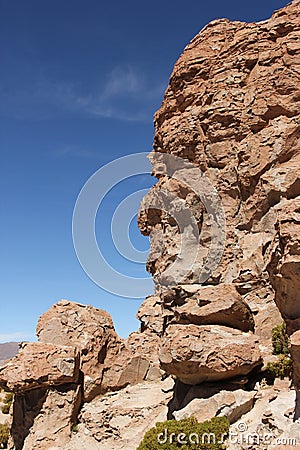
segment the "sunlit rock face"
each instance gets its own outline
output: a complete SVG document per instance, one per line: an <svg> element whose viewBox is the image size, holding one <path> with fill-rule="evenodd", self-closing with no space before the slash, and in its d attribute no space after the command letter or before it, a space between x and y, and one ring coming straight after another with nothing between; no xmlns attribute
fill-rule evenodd
<svg viewBox="0 0 300 450"><path fill-rule="evenodd" d="M145 322L143 330L133 333L126 339L120 338L115 331L111 317L107 312L93 307L65 300L59 301L40 317L37 327L38 342L21 344L18 355L4 363L0 370L0 386L15 394L12 410L11 425L11 435L8 448L16 450L48 449L53 448L74 448L69 446L71 431L76 426L78 414L83 404L90 403L95 399L109 392L114 392L145 382L152 383L158 394L160 390L159 384L163 373L160 368L158 354L160 338L159 334L161 318L155 319L152 313L156 307L150 297L140 311L141 319ZM159 407L163 410L168 408L162 402L165 397L167 404L168 398L161 393L153 403L154 407ZM153 317L148 323L147 318L149 314Z"/></svg>
<svg viewBox="0 0 300 450"><path fill-rule="evenodd" d="M254 367L268 360L272 352L270 336L273 327L285 318L290 334L300 328L299 216L300 110L300 38L299 2L293 2L266 21L248 24L221 19L208 24L188 45L175 65L161 107L155 116L155 134L153 150L150 155L154 174L159 180L142 202L139 217L139 225L142 232L151 238L151 249L147 265L156 283L156 295L160 297L163 321L163 339L161 345L161 363L165 370L184 382L194 384L210 373L214 379L230 378L232 369L243 375ZM243 345L228 359L220 366L220 361L213 354L220 341L220 330L226 327L229 349L238 329L242 340L252 346L252 360L248 365L233 359L243 356ZM214 258L208 259L217 232L213 226L215 220L225 233L219 233L215 250L215 259L220 258L217 267L212 267ZM190 349L186 339L191 339L193 344Z"/></svg>

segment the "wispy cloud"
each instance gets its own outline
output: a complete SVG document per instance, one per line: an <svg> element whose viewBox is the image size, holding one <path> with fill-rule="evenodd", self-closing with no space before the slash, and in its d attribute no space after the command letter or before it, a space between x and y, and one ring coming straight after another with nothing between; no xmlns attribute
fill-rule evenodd
<svg viewBox="0 0 300 450"><path fill-rule="evenodd" d="M55 158L62 158L71 156L77 158L97 158L98 161L99 159L99 152L90 150L83 148L72 146L66 146L50 151L50 155Z"/></svg>
<svg viewBox="0 0 300 450"><path fill-rule="evenodd" d="M76 98L76 104L93 116L100 117L113 118L130 121L151 121L153 111L162 98L164 87L163 82L156 86L150 85L143 73L136 72L131 66L125 67L118 67L112 70L106 77L106 81L97 92L91 95Z"/></svg>
<svg viewBox="0 0 300 450"><path fill-rule="evenodd" d="M18 118L34 118L41 119L64 116L69 114L82 115L97 118L110 118L128 121L152 121L152 114L161 102L166 83L153 84L142 71L129 65L116 67L107 74L98 85L84 87L79 83L66 82L49 80L44 76L39 76L31 85L15 91L6 89L0 85L0 113Z"/></svg>
<svg viewBox="0 0 300 450"><path fill-rule="evenodd" d="M0 343L14 342L18 342L31 340L35 340L34 336L30 335L29 333L21 332L14 332L12 333L0 333Z"/></svg>
<svg viewBox="0 0 300 450"><path fill-rule="evenodd" d="M103 92L103 97L112 98L110 97L114 96L126 93L131 93L135 94L139 92L144 89L143 82L140 75L139 77L130 66L129 66L124 69L119 67L112 70L108 77L107 83L104 87Z"/></svg>

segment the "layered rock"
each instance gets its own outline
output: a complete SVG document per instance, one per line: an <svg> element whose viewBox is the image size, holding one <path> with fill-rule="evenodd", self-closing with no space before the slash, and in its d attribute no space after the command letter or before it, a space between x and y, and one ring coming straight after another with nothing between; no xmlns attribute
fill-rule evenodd
<svg viewBox="0 0 300 450"><path fill-rule="evenodd" d="M116 334L110 315L102 310L69 301L62 300L50 308L39 320L37 327L38 343L22 343L18 354L0 368L0 383L2 387L15 393L11 426L11 437L9 448L17 450L28 449L68 448L72 429L76 424L79 410L84 403L90 402L96 397L110 391L117 391L129 385L134 385L145 381L158 382L161 378L162 372L159 366L158 354L159 336L149 329L144 332L133 333L126 339L122 339Z"/></svg>
<svg viewBox="0 0 300 450"><path fill-rule="evenodd" d="M174 375L184 383L189 384L197 384L207 381L216 381L233 378L234 377L247 374L261 363L261 356L254 336L228 327L207 325L208 326L184 325L170 325L167 329L161 344L160 359L162 368L168 373Z"/></svg>
<svg viewBox="0 0 300 450"><path fill-rule="evenodd" d="M209 24L192 40L176 63L161 107L155 116L154 147L150 157L157 182L144 199L140 208L139 225L142 232L150 236L151 248L147 266L155 281L156 293L163 299L161 304L164 321L161 360L162 367L186 383L199 383L202 374L212 374L210 364L206 363L202 353L208 345L219 350L221 358L219 327L227 326L228 342L234 341L238 329L244 332L243 342L253 346L254 361L245 366L241 358L240 363L233 356L224 362L224 372L229 374L234 365L237 374L244 374L260 363L259 350L265 363L270 360L272 349L270 338L272 328L285 318L290 333L299 329L299 303L296 292L300 289L299 268L299 230L300 92L299 88L300 66L300 49L297 43L300 37L299 2L293 2L282 10L275 12L270 20L258 23L231 22L226 19L216 20ZM245 345L236 353L239 358L244 352ZM209 332L203 333L204 325L209 327ZM192 350L194 345L199 346L197 351Z"/></svg>
<svg viewBox="0 0 300 450"><path fill-rule="evenodd" d="M158 359L157 355L159 339L155 333L146 332L142 334L133 332L127 340L122 339L116 334L111 317L107 312L93 307L62 300L50 308L39 320L37 327L37 334L39 342L75 346L80 353L80 369L83 376L83 392L85 400L89 401L94 397L109 390L117 390L129 384L140 382L147 378L148 372L151 371L151 378L156 372L156 377L160 376Z"/></svg>
<svg viewBox="0 0 300 450"><path fill-rule="evenodd" d="M207 324L222 325L229 327L238 329L245 332L254 330L254 322L253 315L249 306L243 300L241 296L237 291L235 285L203 286L195 284L191 285L181 285L167 292L162 294L164 312L165 326L172 323L203 325Z"/></svg>
<svg viewBox="0 0 300 450"><path fill-rule="evenodd" d="M72 438L69 444L69 448L73 450L81 450L83 441L89 450L104 450L108 449L115 450L135 450L143 438L145 431L156 425L156 422L166 420L168 411L168 404L172 397L173 393L172 389L174 382L170 377L161 382L146 382L133 386L129 386L125 389L116 393L109 393L96 399L92 402L84 405L79 416L79 422L77 433L73 433Z"/></svg>
<svg viewBox="0 0 300 450"><path fill-rule="evenodd" d="M18 354L4 365L1 369L0 374L0 382L2 386L17 394L26 392L27 390L37 389L71 383L77 383L79 378L79 354L77 349L73 347L57 346L50 344L30 343L26 343L21 346Z"/></svg>

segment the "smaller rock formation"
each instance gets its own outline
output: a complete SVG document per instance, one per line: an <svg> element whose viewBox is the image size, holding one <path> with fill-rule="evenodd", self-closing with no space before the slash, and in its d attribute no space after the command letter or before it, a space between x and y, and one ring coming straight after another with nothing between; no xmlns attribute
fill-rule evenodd
<svg viewBox="0 0 300 450"><path fill-rule="evenodd" d="M15 393L11 431L12 435L9 448L19 450L62 448L69 442L72 428L76 423L79 410L85 402L90 402L96 397L110 391L116 391L129 385L134 385L145 380L154 382L161 379L162 372L159 366L158 351L159 337L156 331L157 327L147 325L144 332L133 333L125 340L116 335L111 317L107 312L88 306L63 300L50 308L38 321L37 334L39 342L22 344L18 354L4 365L0 370L0 385ZM140 310L148 311L146 306Z"/></svg>
<svg viewBox="0 0 300 450"><path fill-rule="evenodd" d="M144 382L134 386L130 386L120 391L112 393L108 393L96 399L92 402L84 404L79 415L79 423L77 433L73 433L69 445L68 449L77 450L83 450L82 442L88 450L135 450L143 438L146 431L155 426L157 421L166 421L168 410L168 404L172 397L174 381L169 377L162 382Z"/></svg>
<svg viewBox="0 0 300 450"><path fill-rule="evenodd" d="M233 391L221 391L208 398L196 398L189 402L187 406L173 413L176 420L180 420L184 418L195 417L200 422L204 422L205 420L209 420L213 417L218 416L226 416L231 423L236 422L243 415L247 413L252 409L256 392L248 392L241 389Z"/></svg>
<svg viewBox="0 0 300 450"><path fill-rule="evenodd" d="M111 317L107 312L91 307L62 300L50 308L39 320L37 327L37 334L39 342L63 345L70 345L77 348L80 353L80 369L83 376L83 393L85 401L89 401L94 397L109 390L117 390L129 384L140 382L147 378L147 373L151 370L151 378L155 372L159 376L159 365L157 354L159 340L156 334L150 329L142 333L132 333L127 340L121 338L116 334Z"/></svg>
<svg viewBox="0 0 300 450"><path fill-rule="evenodd" d="M78 351L75 347L59 346L50 344L32 343L26 343L21 345L19 353L2 367L0 373L0 385L17 394L23 393L29 390L61 385L71 383L78 383L79 375L79 355Z"/></svg>

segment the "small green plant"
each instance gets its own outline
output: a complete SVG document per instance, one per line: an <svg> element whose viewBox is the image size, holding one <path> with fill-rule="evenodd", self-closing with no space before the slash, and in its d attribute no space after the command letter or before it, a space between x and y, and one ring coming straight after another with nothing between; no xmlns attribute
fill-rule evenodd
<svg viewBox="0 0 300 450"><path fill-rule="evenodd" d="M10 408L11 405L9 404L4 404L1 409L2 413L5 414L9 414Z"/></svg>
<svg viewBox="0 0 300 450"><path fill-rule="evenodd" d="M282 324L277 326L272 329L272 337L273 353L276 355L282 354L284 355L288 355L289 353L289 337L287 333L285 321Z"/></svg>
<svg viewBox="0 0 300 450"><path fill-rule="evenodd" d="M268 363L267 366L267 372L272 379L279 378L289 377L291 376L292 366L292 361L290 357L286 355L282 354L278 356L278 360L272 363Z"/></svg>
<svg viewBox="0 0 300 450"><path fill-rule="evenodd" d="M4 403L1 409L2 413L4 414L8 414L13 400L13 393L9 392L10 393L6 393L3 403Z"/></svg>
<svg viewBox="0 0 300 450"><path fill-rule="evenodd" d="M7 448L7 445L9 437L9 429L7 425L0 424L0 448Z"/></svg>
<svg viewBox="0 0 300 450"><path fill-rule="evenodd" d="M176 450L180 448L182 450L220 450L225 448L224 443L229 431L229 420L225 417L215 417L210 420L200 423L194 417L177 421L175 420L170 420L163 422L158 422L155 427L149 430L145 435L137 450Z"/></svg>
<svg viewBox="0 0 300 450"><path fill-rule="evenodd" d="M74 424L71 426L71 430L73 433L77 433L78 431L78 424Z"/></svg>
<svg viewBox="0 0 300 450"><path fill-rule="evenodd" d="M271 334L273 349L273 354L277 355L277 360L274 362L268 363L266 369L267 379L273 382L275 378L279 378L290 377L292 372L292 361L289 354L289 337L287 333L285 321L282 324L277 326L272 329L272 334Z"/></svg>

